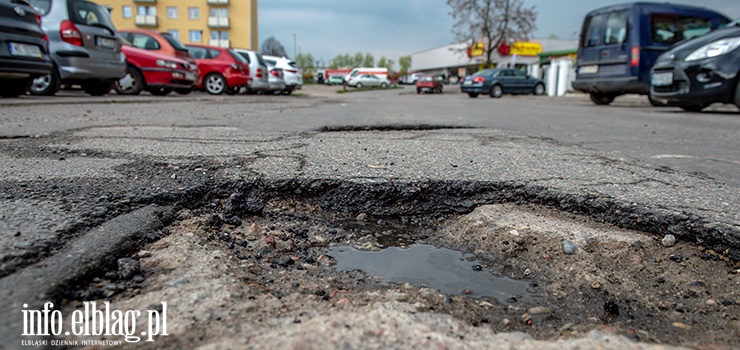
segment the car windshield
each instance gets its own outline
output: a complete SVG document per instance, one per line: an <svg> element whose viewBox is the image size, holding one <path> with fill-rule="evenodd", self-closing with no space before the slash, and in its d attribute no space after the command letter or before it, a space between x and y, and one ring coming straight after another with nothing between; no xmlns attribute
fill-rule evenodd
<svg viewBox="0 0 740 350"><path fill-rule="evenodd" d="M70 3L70 18L74 24L93 26L106 28L112 31L116 31L112 22L110 21L108 11L103 7L92 2L80 0L72 0Z"/></svg>
<svg viewBox="0 0 740 350"><path fill-rule="evenodd" d="M243 57L238 53L232 50L228 50L229 53L239 62L244 64L248 64L249 62Z"/></svg>
<svg viewBox="0 0 740 350"><path fill-rule="evenodd" d="M484 70L474 73L473 76L488 76L494 73L494 69L487 69L485 70Z"/></svg>
<svg viewBox="0 0 740 350"><path fill-rule="evenodd" d="M187 48L178 40L170 34L168 33L162 33L162 35L168 42L172 47L178 50L185 51L187 51Z"/></svg>

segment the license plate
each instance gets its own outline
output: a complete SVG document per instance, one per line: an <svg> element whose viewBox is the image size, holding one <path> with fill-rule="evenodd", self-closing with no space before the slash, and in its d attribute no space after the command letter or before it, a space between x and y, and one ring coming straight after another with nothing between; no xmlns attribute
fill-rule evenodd
<svg viewBox="0 0 740 350"><path fill-rule="evenodd" d="M116 45L116 41L112 39L101 37L96 37L96 46L98 46L108 48L114 48Z"/></svg>
<svg viewBox="0 0 740 350"><path fill-rule="evenodd" d="M589 65L587 66L581 66L579 69L579 73L582 74L594 74L598 72L599 65Z"/></svg>
<svg viewBox="0 0 740 350"><path fill-rule="evenodd" d="M663 86L672 85L673 83L673 72L663 72L659 73L656 73L652 74L651 79L651 84L654 86Z"/></svg>
<svg viewBox="0 0 740 350"><path fill-rule="evenodd" d="M185 74L185 79L188 80L195 80L195 74L191 72L189 72Z"/></svg>
<svg viewBox="0 0 740 350"><path fill-rule="evenodd" d="M14 56L41 58L42 56L42 52L40 47L35 45L25 44L21 43L9 42L9 46L10 54Z"/></svg>
<svg viewBox="0 0 740 350"><path fill-rule="evenodd" d="M471 80L467 80L463 82L463 85L472 85L472 81Z"/></svg>

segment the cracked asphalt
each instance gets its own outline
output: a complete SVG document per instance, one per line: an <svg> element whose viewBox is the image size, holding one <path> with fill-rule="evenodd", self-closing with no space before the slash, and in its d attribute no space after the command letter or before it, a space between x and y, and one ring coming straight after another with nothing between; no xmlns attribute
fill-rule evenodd
<svg viewBox="0 0 740 350"><path fill-rule="evenodd" d="M333 90L309 86L298 96L206 96L158 98L103 97L95 100L70 92L54 98L26 98L2 101L0 153L0 290L8 299L1 330L6 337L18 326L6 316L19 308L24 273L44 282L44 278L32 272L78 242L83 242L101 225L138 210L158 210L156 228L172 220L158 209L207 207L206 195L223 190L255 188L264 198L286 196L312 198L326 210L392 216L436 213L467 213L486 203L536 204L658 237L671 233L681 241L702 246L733 262L740 261L740 197L738 171L740 117L724 107L703 115L651 109L639 101L628 99L608 110L610 117L628 120L623 124L602 119L580 124L580 119L596 110L578 97L568 101L512 96L499 101L480 99L473 101L455 92L440 97L411 94L398 90L335 94ZM689 158L665 157L671 132L689 119L708 118L708 122L684 133L708 138ZM573 123L585 125L560 134L547 105L554 111L573 114ZM633 149L621 147L643 132L656 136L660 141L654 150L640 143ZM612 126L624 136L615 136L604 130L574 142L578 134ZM526 123L541 123L531 129L510 126L517 120ZM138 233L142 245L157 239ZM79 272L79 280L94 272L90 269ZM711 122L722 127L707 135ZM484 118L502 118L500 123L480 121ZM674 155L688 153L676 145ZM641 115L649 117L650 123L635 119ZM588 139L602 137L598 145ZM659 120L666 125L648 125ZM79 283L75 278L62 284ZM119 252L137 249L135 245Z"/></svg>

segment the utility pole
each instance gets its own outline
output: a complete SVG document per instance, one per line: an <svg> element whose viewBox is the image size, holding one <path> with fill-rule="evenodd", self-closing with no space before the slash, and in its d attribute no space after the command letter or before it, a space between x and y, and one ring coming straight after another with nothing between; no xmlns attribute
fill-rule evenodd
<svg viewBox="0 0 740 350"><path fill-rule="evenodd" d="M297 41L296 34L294 33L292 33L294 40L294 56L293 58L294 60L297 59Z"/></svg>

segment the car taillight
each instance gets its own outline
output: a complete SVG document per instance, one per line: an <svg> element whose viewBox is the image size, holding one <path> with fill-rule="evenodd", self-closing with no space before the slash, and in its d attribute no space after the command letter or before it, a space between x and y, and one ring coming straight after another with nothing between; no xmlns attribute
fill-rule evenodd
<svg viewBox="0 0 740 350"><path fill-rule="evenodd" d="M632 67L636 67L639 65L640 57L640 48L638 47L632 47L631 50L630 66Z"/></svg>
<svg viewBox="0 0 740 350"><path fill-rule="evenodd" d="M256 72L256 77L258 78L262 78L263 76L263 70L260 68L258 68Z"/></svg>
<svg viewBox="0 0 740 350"><path fill-rule="evenodd" d="M41 25L42 18L40 14L36 13L38 14L35 14L35 18L37 23L40 25Z"/></svg>
<svg viewBox="0 0 740 350"><path fill-rule="evenodd" d="M233 63L229 66L233 69L236 70L241 70L241 66L235 63Z"/></svg>
<svg viewBox="0 0 740 350"><path fill-rule="evenodd" d="M297 73L297 70L287 69L288 70L284 70L290 73Z"/></svg>
<svg viewBox="0 0 740 350"><path fill-rule="evenodd" d="M271 70L270 73L272 75L275 77L279 77L279 72L276 70Z"/></svg>
<svg viewBox="0 0 740 350"><path fill-rule="evenodd" d="M61 39L65 42L75 45L79 46L83 46L82 36L80 31L78 29L74 24L74 23L68 20L66 20L61 23L60 32Z"/></svg>
<svg viewBox="0 0 740 350"><path fill-rule="evenodd" d="M473 82L476 83L483 83L485 79L483 78L485 77L480 76L476 76L474 77L473 78Z"/></svg>

